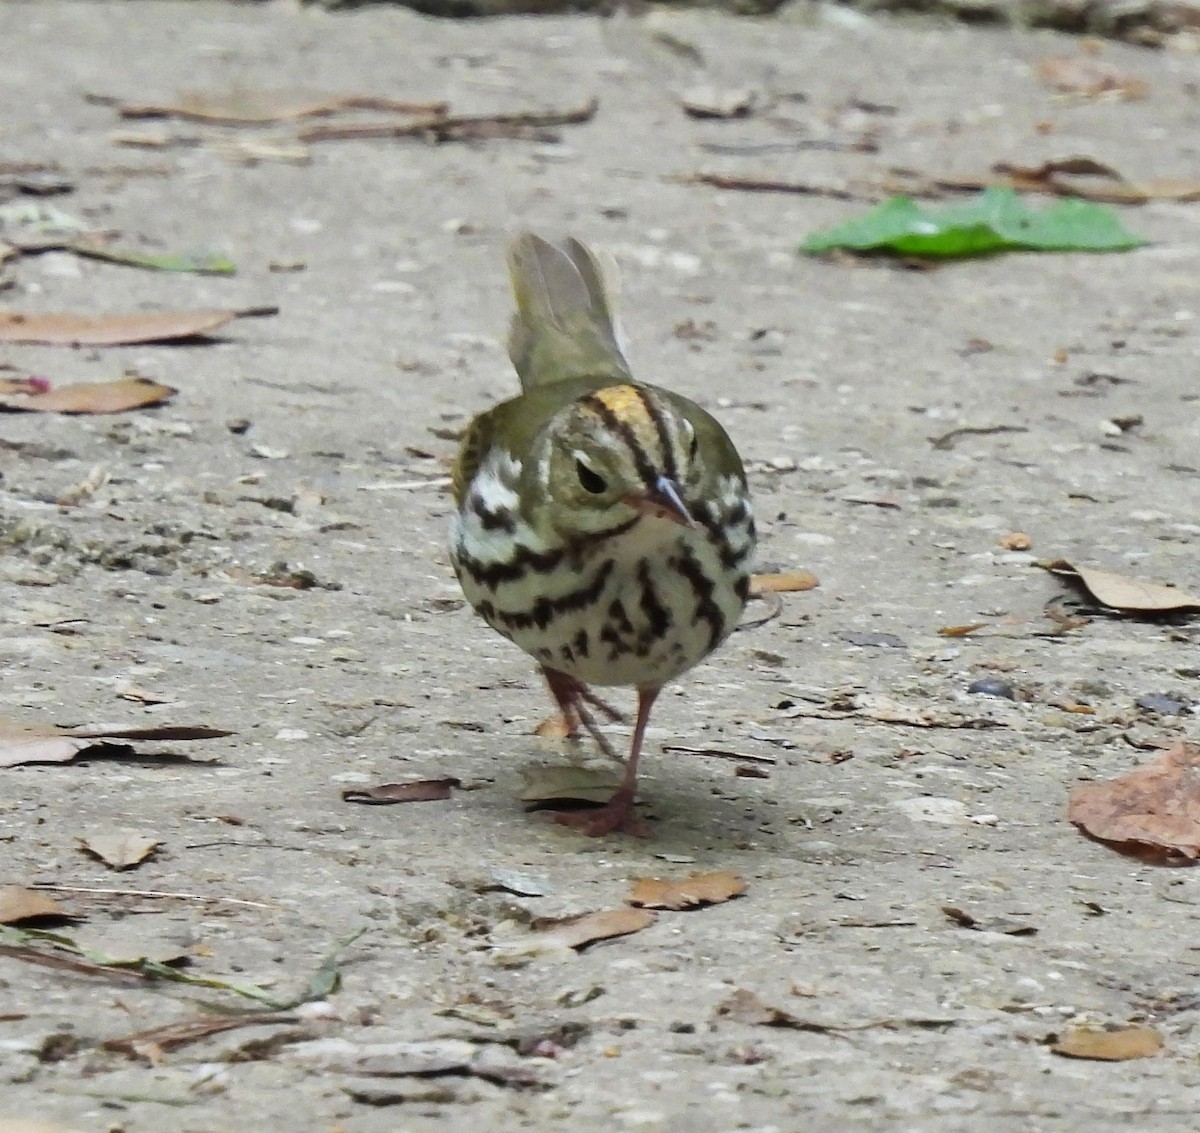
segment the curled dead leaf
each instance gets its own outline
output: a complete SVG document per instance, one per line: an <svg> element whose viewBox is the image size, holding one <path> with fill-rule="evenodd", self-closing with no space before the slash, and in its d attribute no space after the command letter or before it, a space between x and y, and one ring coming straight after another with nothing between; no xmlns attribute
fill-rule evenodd
<svg viewBox="0 0 1200 1133"><path fill-rule="evenodd" d="M678 910L725 902L744 893L747 887L743 879L731 870L705 873L696 873L677 881L649 878L636 879L631 893L627 900L630 905L642 907Z"/></svg>
<svg viewBox="0 0 1200 1133"><path fill-rule="evenodd" d="M1145 99L1149 92L1149 84L1094 57L1057 55L1044 57L1035 64L1036 76L1045 85L1061 93L1074 94L1093 99L1107 96L1127 100Z"/></svg>
<svg viewBox="0 0 1200 1133"><path fill-rule="evenodd" d="M1121 611L1153 614L1200 610L1200 597L1170 585L1131 579L1116 573L1092 567L1082 566L1061 559L1041 564L1043 568L1056 575L1078 583L1099 603Z"/></svg>
<svg viewBox="0 0 1200 1133"><path fill-rule="evenodd" d="M67 729L50 726L28 726L0 719L0 768L30 763L67 762L83 750L109 745L121 740L192 740L224 737L234 734L228 730L198 726L159 726L143 728L89 727Z"/></svg>
<svg viewBox="0 0 1200 1133"><path fill-rule="evenodd" d="M1177 855L1189 860L1200 858L1200 744L1179 740L1149 762L1111 781L1083 784L1072 793L1068 807L1068 819L1092 837L1125 852L1163 856Z"/></svg>
<svg viewBox="0 0 1200 1133"><path fill-rule="evenodd" d="M532 923L538 943L549 943L558 947L578 949L597 941L630 934L643 930L655 922L655 915L645 910L626 907L617 909L598 911L558 920L539 920Z"/></svg>
<svg viewBox="0 0 1200 1133"><path fill-rule="evenodd" d="M408 802L439 801L451 798L453 788L460 786L461 780L454 777L448 777L397 783L380 784L376 786L348 788L342 791L342 799L347 802L377 805L385 805Z"/></svg>
<svg viewBox="0 0 1200 1133"><path fill-rule="evenodd" d="M1072 1058L1105 1061L1123 1061L1157 1056L1164 1049L1164 1040L1159 1032L1149 1026L1136 1025L1110 1030L1094 1030L1081 1027L1073 1027L1050 1044L1053 1053Z"/></svg>
<svg viewBox="0 0 1200 1133"><path fill-rule="evenodd" d="M142 863L155 852L162 843L159 839L129 832L120 832L108 834L98 834L79 839L81 848L113 869L120 871L131 869Z"/></svg>

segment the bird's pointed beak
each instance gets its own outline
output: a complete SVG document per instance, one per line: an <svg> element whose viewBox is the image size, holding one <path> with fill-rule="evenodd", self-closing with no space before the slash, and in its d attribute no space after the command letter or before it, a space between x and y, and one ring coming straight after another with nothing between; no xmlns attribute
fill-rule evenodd
<svg viewBox="0 0 1200 1133"><path fill-rule="evenodd" d="M666 477L659 477L654 486L644 493L627 496L625 501L642 514L671 521L690 528L696 524L682 497L679 487L675 481Z"/></svg>

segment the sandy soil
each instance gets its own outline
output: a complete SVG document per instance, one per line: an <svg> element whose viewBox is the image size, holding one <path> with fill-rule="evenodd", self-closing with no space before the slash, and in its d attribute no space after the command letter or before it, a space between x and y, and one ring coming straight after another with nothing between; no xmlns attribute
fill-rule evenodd
<svg viewBox="0 0 1200 1133"><path fill-rule="evenodd" d="M0 1111L82 1130L665 1130L1187 1130L1195 1127L1200 896L1192 873L1139 864L1085 839L1064 820L1072 783L1114 775L1149 757L1138 745L1195 734L1195 716L1154 714L1134 704L1147 693L1200 702L1195 625L1097 617L1066 631L1042 609L1066 589L1033 562L1060 556L1197 589L1197 324L1200 307L1200 215L1195 204L1152 203L1125 216L1152 244L1122 256L1012 256L930 272L813 261L793 254L802 236L866 206L826 197L724 192L671 179L697 170L861 187L899 166L939 175L1083 152L1138 178L1198 173L1200 60L1109 45L1101 58L1149 83L1142 101L1062 99L1032 77L1036 59L1077 49L1065 37L840 19L770 23L676 16L659 24L704 54L704 75L636 29L606 33L593 18L434 23L403 11L51 2L0 7L4 161L58 162L78 187L46 202L154 250L218 246L238 263L234 278L156 274L51 252L12 264L5 302L19 311L279 306L278 316L237 322L206 344L89 349L4 346L0 360L60 383L141 374L179 388L168 406L114 417L6 416L0 421L0 712L27 723L210 724L235 731L222 741L137 744L137 756L7 769L0 811L3 882L188 894L178 898L60 892L76 941L114 956L191 956L189 974L296 995L340 941L341 989L279 1021L132 1058L103 1042L250 1003L220 990L52 969L0 954ZM752 624L659 703L641 793L654 838L587 840L525 812L522 772L574 757L530 732L548 708L528 661L463 607L446 557L445 461L467 416L516 388L503 351L506 241L524 229L576 233L612 251L625 268L626 327L636 371L719 411L749 464L762 528L760 567L812 569L821 587L749 610ZM594 120L540 140L322 142L292 165L295 129L126 121L88 95L165 100L180 90L279 89L450 100L456 112L532 111L600 101ZM622 907L632 878L697 870L736 870L747 894L580 951L524 952L535 919ZM1166 1040L1158 1058L1112 1063L1064 1059L1045 1044L1072 1025L1150 1022ZM673 92L698 80L768 92L772 110L737 122L686 118ZM464 781L451 800L377 808L343 802L345 788L441 775ZM157 855L119 875L80 850L78 839L126 830L161 841ZM388 1044L393 1071L422 1054L469 1070L429 1077L354 1074L366 1044ZM811 714L852 698L927 713L935 728ZM117 147L113 132L175 133L196 143L149 150ZM730 997L748 991L804 1025L771 1027ZM283 563L317 581L302 591L255 583ZM72 508L53 503L99 465L108 480ZM967 694L986 677L1011 683L1015 701ZM660 752L670 743L743 754L747 760ZM1013 530L1032 536L1028 553L998 545ZM247 165L240 137L253 136L264 160ZM975 636L944 638L939 628L975 623Z"/></svg>

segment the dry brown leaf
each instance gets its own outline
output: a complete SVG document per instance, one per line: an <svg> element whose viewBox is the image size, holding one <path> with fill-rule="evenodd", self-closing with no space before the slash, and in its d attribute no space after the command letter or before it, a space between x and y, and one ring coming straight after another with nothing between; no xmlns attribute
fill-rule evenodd
<svg viewBox="0 0 1200 1133"><path fill-rule="evenodd" d="M1086 156L1080 155L1048 160L1037 166L1022 166L1006 162L998 162L991 167L1004 184L1019 192L1031 192L1075 196L1095 202L1119 204L1140 204L1153 200L1194 201L1200 199L1200 180L1193 178L1158 178L1131 182L1114 167ZM994 179L979 178L979 186L996 183Z"/></svg>
<svg viewBox="0 0 1200 1133"><path fill-rule="evenodd" d="M533 926L539 939L564 948L580 949L593 942L634 933L649 927L656 919L653 913L645 910L627 907L616 909L598 911L560 920L535 921Z"/></svg>
<svg viewBox="0 0 1200 1133"><path fill-rule="evenodd" d="M1091 567L1080 566L1061 559L1044 564L1044 568L1057 575L1078 581L1100 603L1118 610L1141 613L1166 613L1200 609L1200 597L1172 586L1128 578L1117 573Z"/></svg>
<svg viewBox="0 0 1200 1133"><path fill-rule="evenodd" d="M408 802L437 801L452 798L452 788L460 786L461 780L453 777L383 784L377 786L348 788L342 791L342 801L362 804L385 805Z"/></svg>
<svg viewBox="0 0 1200 1133"><path fill-rule="evenodd" d="M1063 93L1077 94L1089 98L1098 98L1106 95L1128 100L1145 98L1149 92L1149 86L1146 82L1093 57L1069 56L1046 56L1036 62L1035 67L1037 76L1043 84Z"/></svg>
<svg viewBox="0 0 1200 1133"><path fill-rule="evenodd" d="M810 590L819 586L819 580L811 571L788 571L756 574L751 577L750 594L755 595L770 593L796 592Z"/></svg>
<svg viewBox="0 0 1200 1133"><path fill-rule="evenodd" d="M678 910L725 902L746 892L746 884L742 878L730 870L705 873L695 873L681 880L673 881L651 878L636 878L628 903L634 906Z"/></svg>
<svg viewBox="0 0 1200 1133"><path fill-rule="evenodd" d="M1053 1053L1072 1058L1106 1061L1123 1061L1157 1056L1164 1049L1164 1040L1159 1032L1149 1026L1135 1025L1118 1029L1098 1031L1079 1027L1072 1028L1050 1045Z"/></svg>
<svg viewBox="0 0 1200 1133"><path fill-rule="evenodd" d="M208 335L239 317L274 313L270 308L238 310L153 311L105 315L78 315L66 313L44 313L0 312L0 342L77 346L82 345L107 346L176 340Z"/></svg>
<svg viewBox="0 0 1200 1133"><path fill-rule="evenodd" d="M1120 851L1140 854L1177 855L1190 860L1200 857L1200 744L1179 740L1147 763L1115 779L1104 782L1083 784L1071 794L1067 818L1091 837L1108 843Z"/></svg>
<svg viewBox="0 0 1200 1133"><path fill-rule="evenodd" d="M26 396L0 396L0 409L12 411L94 415L118 413L159 404L177 393L177 389L142 378L128 378L113 381L60 386L47 391Z"/></svg>
<svg viewBox="0 0 1200 1133"><path fill-rule="evenodd" d="M67 915L58 902L41 892L26 889L19 886L0 887L0 924L12 924L43 917L63 917Z"/></svg>
<svg viewBox="0 0 1200 1133"><path fill-rule="evenodd" d="M93 727L71 729L23 725L0 719L0 768L30 763L65 762L86 749L110 745L121 740L190 740L225 737L234 734L227 730L197 726L160 726L132 729Z"/></svg>
<svg viewBox="0 0 1200 1133"><path fill-rule="evenodd" d="M131 869L145 861L161 844L161 840L130 832L93 835L78 840L81 848L115 870L121 871Z"/></svg>

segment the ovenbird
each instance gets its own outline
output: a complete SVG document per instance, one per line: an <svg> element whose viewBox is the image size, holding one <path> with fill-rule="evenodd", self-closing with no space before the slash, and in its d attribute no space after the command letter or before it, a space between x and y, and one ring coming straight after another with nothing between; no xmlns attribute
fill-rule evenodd
<svg viewBox="0 0 1200 1133"><path fill-rule="evenodd" d="M582 725L612 755L589 710L621 718L587 686L634 686L639 700L632 742L621 783L609 802L595 811L556 814L555 820L590 834L642 831L633 814L638 762L651 709L662 687L712 653L736 626L747 599L755 530L743 465L725 430L709 413L684 396L635 381L620 348L613 309L615 269L574 238L558 246L527 233L513 242L508 259L516 306L508 346L524 392L475 417L464 436L452 479L456 506L450 553L464 595L486 622L535 658L574 737Z"/></svg>

